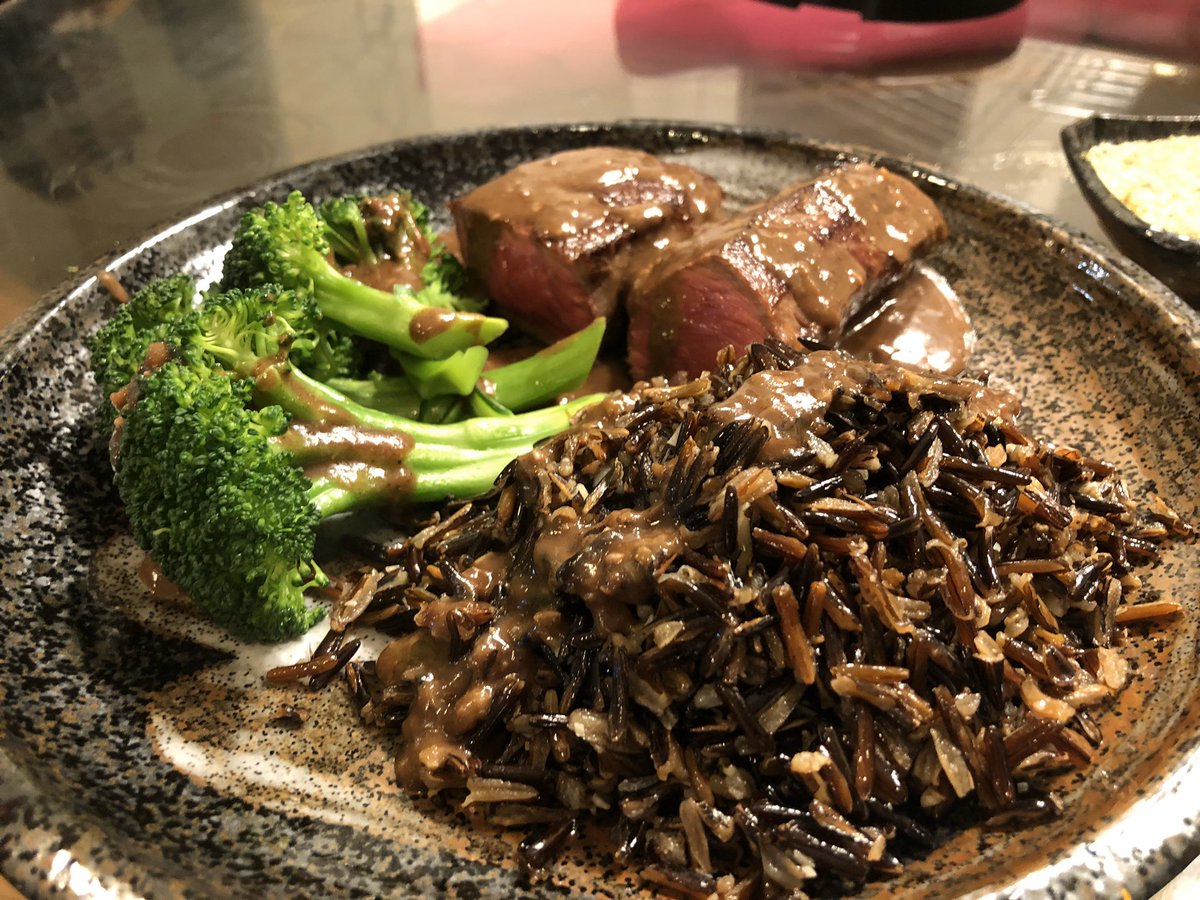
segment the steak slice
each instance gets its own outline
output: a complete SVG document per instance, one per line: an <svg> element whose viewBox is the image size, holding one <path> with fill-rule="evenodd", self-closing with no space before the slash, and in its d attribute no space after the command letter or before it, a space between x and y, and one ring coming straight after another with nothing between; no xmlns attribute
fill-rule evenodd
<svg viewBox="0 0 1200 900"><path fill-rule="evenodd" d="M693 376L713 366L719 350L731 343L740 353L751 343L773 336L792 344L801 338L828 340L864 300L902 274L910 263L947 235L946 224L934 202L912 183L884 169L866 164L852 164L792 186L736 218L703 226L689 238L666 247L636 278L626 302L629 316L628 352L631 371L636 378L684 371Z"/></svg>
<svg viewBox="0 0 1200 900"><path fill-rule="evenodd" d="M568 151L521 165L450 203L466 268L478 278L501 314L514 320L522 329L546 341L555 341L617 310L626 286L625 269L636 245L689 236L694 224L720 214L722 191L715 181L683 165L666 162L646 153L628 149L603 147Z"/></svg>

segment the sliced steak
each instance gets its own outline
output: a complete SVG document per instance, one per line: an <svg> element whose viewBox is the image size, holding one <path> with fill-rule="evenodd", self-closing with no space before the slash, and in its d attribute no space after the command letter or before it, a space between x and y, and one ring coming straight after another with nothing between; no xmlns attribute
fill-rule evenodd
<svg viewBox="0 0 1200 900"><path fill-rule="evenodd" d="M852 164L790 187L735 219L704 225L688 239L671 244L638 275L628 296L630 369L635 377L686 371L693 376L712 366L720 349L731 343L740 351L751 343L772 336L791 343L800 338L827 339L836 334L853 311L867 298L900 275L913 260L947 235L945 222L933 201L910 182L883 169L865 164Z"/></svg>
<svg viewBox="0 0 1200 900"><path fill-rule="evenodd" d="M694 224L719 215L722 193L718 183L686 166L665 162L649 154L629 149L603 147L568 151L523 165L451 202L464 264L480 281L501 314L513 319L522 329L547 341L556 340L616 311L624 289L626 266L637 244L660 244L689 235Z"/></svg>

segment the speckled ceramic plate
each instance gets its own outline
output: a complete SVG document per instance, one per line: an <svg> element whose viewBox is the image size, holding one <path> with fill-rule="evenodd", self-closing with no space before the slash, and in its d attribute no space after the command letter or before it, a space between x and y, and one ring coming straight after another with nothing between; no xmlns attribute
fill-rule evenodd
<svg viewBox="0 0 1200 900"><path fill-rule="evenodd" d="M340 691L305 695L263 686L260 674L278 658L297 659L298 647L266 651L229 642L202 625L154 618L131 573L136 559L125 540L104 449L91 428L95 398L83 339L112 308L92 271L57 292L0 343L0 869L30 895L195 896L471 896L616 895L633 891L632 882L594 856L573 860L547 882L530 887L506 861L512 845L504 835L464 828L451 814L404 800L389 778L389 750L381 736L355 729ZM1140 496L1154 490L1196 522L1200 412L1200 324L1196 315L1140 270L1053 222L907 161L881 160L918 180L942 205L953 234L933 260L960 292L980 332L977 363L1025 397L1028 426L1043 436L1116 461ZM1062 819L1017 833L961 832L893 882L868 886L866 893L921 897L995 892L1003 896L1147 896L1200 847L1196 817L1200 794L1200 546L1177 543L1148 578L1149 588L1184 602L1186 617L1130 635L1136 680L1105 718L1110 741L1089 773L1063 785L1069 808ZM866 151L718 128L639 123L488 132L399 143L302 168L217 202L161 231L105 267L130 286L181 268L209 276L242 210L294 187L316 195L405 183L434 205L524 159L583 144L612 142L680 156L723 181L735 201L748 201L842 155L876 158ZM283 702L299 705L309 718L290 731L269 721ZM116 607L96 601L97 590L121 599Z"/></svg>

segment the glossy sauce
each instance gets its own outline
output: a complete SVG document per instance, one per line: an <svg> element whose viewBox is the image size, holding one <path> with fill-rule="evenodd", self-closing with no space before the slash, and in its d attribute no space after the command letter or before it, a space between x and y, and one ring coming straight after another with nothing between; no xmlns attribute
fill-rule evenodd
<svg viewBox="0 0 1200 900"><path fill-rule="evenodd" d="M293 425L298 421L318 422L325 426L341 424L354 425L353 419L339 406L329 403L319 394L310 390L300 381L291 377L290 372L284 371L273 360L261 365L254 373L256 389L267 395L282 384L287 384L287 392L299 402L299 408L286 410L293 416Z"/></svg>
<svg viewBox="0 0 1200 900"><path fill-rule="evenodd" d="M462 205L485 210L490 218L520 224L546 240L571 240L594 232L647 230L675 218L703 218L720 205L721 190L712 180L700 177L686 166L669 163L647 153L620 148L598 147L564 152L517 166L505 175L475 189L459 201Z"/></svg>
<svg viewBox="0 0 1200 900"><path fill-rule="evenodd" d="M461 316L452 310L433 306L419 310L411 319L409 325L409 336L418 344L427 342L437 337L458 323ZM477 332L484 318L476 315L469 323ZM467 321L461 324L468 325Z"/></svg>
<svg viewBox="0 0 1200 900"><path fill-rule="evenodd" d="M771 433L759 453L759 461L781 461L808 452L813 424L825 414L834 398L843 393L854 393L873 382L881 382L890 391L933 392L964 403L961 416L989 421L997 417L1012 421L1019 410L1019 400L1010 393L970 381L958 382L932 375L926 376L900 366L852 359L836 351L811 352L804 362L787 371L766 370L752 375L728 399L710 408L717 422L725 423L753 418L763 421Z"/></svg>
<svg viewBox="0 0 1200 900"><path fill-rule="evenodd" d="M636 376L685 369L694 375L711 365L711 358L724 343L734 343L740 351L746 344L771 336L791 343L803 337L829 341L867 300L899 275L930 245L946 235L946 225L935 203L908 180L873 166L857 163L790 186L738 217L704 225L688 238L668 242L635 277L630 295L630 363Z"/></svg>
<svg viewBox="0 0 1200 900"><path fill-rule="evenodd" d="M414 270L409 262L392 259L386 259L372 265L364 264L353 264L340 267L343 274L371 287L390 293L394 286L400 285L417 290L422 287L419 266Z"/></svg>
<svg viewBox="0 0 1200 900"><path fill-rule="evenodd" d="M915 242L946 230L938 208L911 183L888 172L864 165L848 166L807 185L788 189L793 192L785 203L769 207L765 213L752 217L745 238L755 259L784 280L790 295L796 300L801 318L828 332L840 328L846 316L875 280L898 270L913 256Z"/></svg>
<svg viewBox="0 0 1200 900"><path fill-rule="evenodd" d="M406 467L393 465L383 466L365 462L348 463L315 463L304 467L304 476L310 480L328 482L361 496L369 494L401 500L412 488L414 476Z"/></svg>
<svg viewBox="0 0 1200 900"><path fill-rule="evenodd" d="M165 576L157 563L147 554L143 558L138 568L138 578L154 599L170 601L187 599L187 594L176 584Z"/></svg>
<svg viewBox="0 0 1200 900"><path fill-rule="evenodd" d="M927 265L921 264L877 300L870 303L853 318L836 340L835 346L856 357L877 362L892 362L948 375L960 374L966 368L976 344L976 334L968 317L953 289L941 275Z"/></svg>
<svg viewBox="0 0 1200 900"><path fill-rule="evenodd" d="M291 453L298 463L325 458L350 458L379 466L401 463L413 448L413 439L408 433L344 425L336 425L321 427L295 422L277 440L281 447Z"/></svg>
<svg viewBox="0 0 1200 900"><path fill-rule="evenodd" d="M475 590L475 598L431 601L418 616L418 623L428 629L392 642L379 659L378 673L385 683L417 683L416 697L403 724L403 741L395 762L398 781L410 790L435 792L444 787L461 785L472 756L467 737L507 689L523 691L531 686L536 667L529 639L533 637L558 651L566 631L555 593L562 590L581 597L592 615L595 629L602 634L626 632L634 621L634 606L650 594L653 571L683 549L685 536L679 525L660 516L658 510L622 510L611 512L603 521L580 524L571 514L556 514L538 537L526 564L518 564L510 554L488 553L462 574ZM477 611L486 624L464 658L450 659L450 635L455 615L469 619ZM536 451L521 460L522 465L544 465Z"/></svg>

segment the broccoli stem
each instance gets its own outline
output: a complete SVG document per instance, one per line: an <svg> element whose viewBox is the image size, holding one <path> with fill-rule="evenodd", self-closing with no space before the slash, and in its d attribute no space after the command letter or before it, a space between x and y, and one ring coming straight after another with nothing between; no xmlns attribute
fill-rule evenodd
<svg viewBox="0 0 1200 900"><path fill-rule="evenodd" d="M318 464L335 465L346 463L394 470L402 466L416 473L442 471L459 466L473 464L489 454L502 453L511 458L521 452L526 442L516 445L507 445L497 450L481 450L444 443L416 442L404 431L381 431L353 425L343 425L328 427L293 424L282 434L273 439L276 446L288 452L295 464L303 466Z"/></svg>
<svg viewBox="0 0 1200 900"><path fill-rule="evenodd" d="M361 379L334 377L320 380L356 403L386 413L412 419L420 418L421 398L407 378L399 376L386 376L375 374L370 377Z"/></svg>
<svg viewBox="0 0 1200 900"><path fill-rule="evenodd" d="M419 422L380 412L356 403L343 394L295 369L281 370L276 366L258 375L255 384L256 392L269 403L278 404L297 421L331 425L356 425L363 428L405 433L418 443L484 450L536 441L566 429L575 413L603 399L603 394L589 395L566 404L531 411L516 416L468 419L457 423L441 425Z"/></svg>
<svg viewBox="0 0 1200 900"><path fill-rule="evenodd" d="M589 326L545 348L527 359L481 373L488 391L484 393L478 388L469 394L468 405L449 397L440 398L433 404L422 404L427 392L404 376L375 375L365 379L335 378L323 379L327 385L354 402L377 411L422 421L443 421L447 414L453 420L468 414L479 416L501 416L543 405L583 384L593 365L603 336L605 319L598 319ZM449 371L442 375L457 389L463 387L477 360L471 355L484 348L471 348L433 365L449 364ZM413 361L405 360L406 371ZM417 372L412 372L414 378L423 377Z"/></svg>
<svg viewBox="0 0 1200 900"><path fill-rule="evenodd" d="M314 477L309 497L321 519L369 506L385 499L394 499L409 502L428 502L477 496L490 489L499 475L514 458L532 449L532 444L488 453L476 453L473 460L450 468L433 471L409 471L398 475L364 463L344 465L342 477Z"/></svg>
<svg viewBox="0 0 1200 900"><path fill-rule="evenodd" d="M400 354L396 354L422 400L447 395L467 396L475 389L476 383L482 374L489 354L485 347L471 347L440 360L427 360Z"/></svg>
<svg viewBox="0 0 1200 900"><path fill-rule="evenodd" d="M359 199L348 196L328 200L319 207L318 213L324 224L324 233L327 241L339 261L362 265L374 265L379 261L370 242Z"/></svg>
<svg viewBox="0 0 1200 900"><path fill-rule="evenodd" d="M459 350L491 342L506 330L507 322L502 319L444 309L423 304L410 294L380 291L339 273L317 250L307 246L294 245L289 248L293 263L312 281L314 299L322 315L359 334L423 359L441 359Z"/></svg>
<svg viewBox="0 0 1200 900"><path fill-rule="evenodd" d="M547 403L563 393L577 388L582 385L592 368L604 334L606 321L602 316L586 327L564 338L523 360L484 373L484 377L491 385L490 396L504 407L517 412Z"/></svg>

